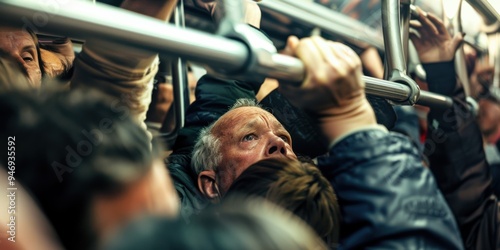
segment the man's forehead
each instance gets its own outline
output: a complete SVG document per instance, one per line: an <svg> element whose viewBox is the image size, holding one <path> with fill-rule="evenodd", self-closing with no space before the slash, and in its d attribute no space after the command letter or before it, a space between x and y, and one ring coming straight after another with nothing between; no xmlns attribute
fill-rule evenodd
<svg viewBox="0 0 500 250"><path fill-rule="evenodd" d="M256 122L252 118L260 116L265 117L273 126L277 126L282 127L281 123L269 112L259 107L252 107L246 106L244 107L239 107L229 111L222 116L220 118L214 126L215 130L218 126L222 129L228 129L236 125L240 124L244 125L249 123Z"/></svg>

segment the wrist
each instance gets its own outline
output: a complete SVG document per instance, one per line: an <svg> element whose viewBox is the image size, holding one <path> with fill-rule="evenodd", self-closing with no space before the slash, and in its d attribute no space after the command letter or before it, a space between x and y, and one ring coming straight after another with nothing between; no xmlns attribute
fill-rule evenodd
<svg viewBox="0 0 500 250"><path fill-rule="evenodd" d="M330 108L320 112L317 115L319 126L327 140L331 143L333 143L339 139L355 131L361 130L372 127L377 125L376 117L373 109L366 98L364 93L360 93L359 95L351 99L350 103L346 103L340 107Z"/></svg>

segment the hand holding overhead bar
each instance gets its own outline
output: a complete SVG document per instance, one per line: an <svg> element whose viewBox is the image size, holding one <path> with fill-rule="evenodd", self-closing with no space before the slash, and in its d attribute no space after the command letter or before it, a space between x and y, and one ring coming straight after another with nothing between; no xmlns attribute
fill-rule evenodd
<svg viewBox="0 0 500 250"><path fill-rule="evenodd" d="M250 72L257 72L263 75L279 79L289 79L294 80L298 84L301 82L296 79L303 79L304 75L302 63L292 60L288 57L276 54L276 50L272 44L265 42L268 40L262 38L260 32L257 32L246 25L238 25L236 22L242 18L235 15L224 17L221 24L224 27L219 27L219 34L245 42L252 51L250 61ZM420 103L432 106L451 106L451 99L427 92L421 93L413 80L404 74L398 74L396 71L393 76L393 81L389 82L366 76L361 77L366 83L366 93L376 96L385 98L401 104L405 103L414 104L419 96L423 97ZM227 6L233 13L241 13L240 9L241 5L233 3ZM410 13L409 4L411 0L408 4L408 12L405 18L408 26L409 25ZM284 1L295 8L301 7L300 3L295 3ZM277 68L281 68L287 66L281 71L276 71ZM401 68L406 72L406 67L404 64ZM399 84L394 82L403 82L407 84ZM286 9L281 8L281 11L286 11ZM232 76L237 78L242 76ZM225 1L230 3L230 0Z"/></svg>
<svg viewBox="0 0 500 250"><path fill-rule="evenodd" d="M295 106L307 111L317 119L319 127L330 144L340 137L359 129L375 126L377 122L374 110L366 98L361 69L361 60L352 49L343 44L326 40L317 36L304 38L299 41L296 37L289 37L287 44L286 52L301 59L304 63L307 74L300 88L292 87L286 84L280 84L279 89Z"/></svg>
<svg viewBox="0 0 500 250"><path fill-rule="evenodd" d="M456 50L462 41L462 35L458 34L453 37L451 37L441 20L432 14L423 12L421 9L418 9L418 21L412 21L411 25L419 34L411 33L410 36L419 54L420 61L423 63L431 63L445 61L450 61L454 58Z"/></svg>
<svg viewBox="0 0 500 250"><path fill-rule="evenodd" d="M460 17L459 16L451 19L450 21L456 33L453 37L452 37L441 20L432 14L423 12L421 9L417 8L418 18L412 21L411 25L419 34L412 33L410 36L417 51L420 61L424 63L450 62L454 60L456 71L460 81L462 83L466 97L469 95L469 86L467 73L463 51L460 46L463 41L461 30L460 23L455 19ZM451 85L446 88L441 87L445 95L452 96L455 88L455 85ZM477 104L471 98L467 98L467 100L473 109L476 110ZM459 6L457 12L460 13Z"/></svg>

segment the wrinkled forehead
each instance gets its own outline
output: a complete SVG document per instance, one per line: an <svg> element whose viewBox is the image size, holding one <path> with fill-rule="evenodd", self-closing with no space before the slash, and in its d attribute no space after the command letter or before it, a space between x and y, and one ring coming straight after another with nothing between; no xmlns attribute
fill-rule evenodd
<svg viewBox="0 0 500 250"><path fill-rule="evenodd" d="M19 28L5 27L0 27L0 42L14 42L20 46L24 46L35 45L36 41L35 40L34 34L31 34L28 32Z"/></svg>
<svg viewBox="0 0 500 250"><path fill-rule="evenodd" d="M269 112L259 107L239 107L231 110L226 113L217 120L212 129L213 134L219 134L223 131L225 131L241 127L250 122L259 118L265 119L268 122L275 127L283 127L279 121Z"/></svg>
<svg viewBox="0 0 500 250"><path fill-rule="evenodd" d="M0 34L4 35L8 35L17 37L22 38L29 38L30 40L34 40L34 34L31 33L26 30L19 27L0 26Z"/></svg>

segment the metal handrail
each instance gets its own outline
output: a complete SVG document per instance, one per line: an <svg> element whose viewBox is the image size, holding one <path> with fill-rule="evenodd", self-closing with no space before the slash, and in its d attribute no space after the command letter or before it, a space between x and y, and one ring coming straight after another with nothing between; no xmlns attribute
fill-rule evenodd
<svg viewBox="0 0 500 250"><path fill-rule="evenodd" d="M484 21L487 26L485 32L490 33L495 33L499 31L500 31L500 15L487 0L466 0L478 13L482 17Z"/></svg>
<svg viewBox="0 0 500 250"><path fill-rule="evenodd" d="M33 28L38 30L55 34L61 34L77 38L97 38L118 42L122 44L163 53L219 68L230 78L234 75L253 75L257 74L283 80L301 81L304 77L305 72L303 63L296 58L278 54L263 54L251 62L255 65L248 65L251 57L251 50L248 45L240 41L222 37L187 28L183 29L174 26L146 16L99 4L95 6L85 2L76 1L64 6L64 11L47 8L42 1L1 0L0 5L0 21L14 25L26 25L26 17L31 17L42 14L51 17L43 26ZM412 94L411 90L405 86L398 83L365 77L367 93L398 102L410 98ZM428 97L440 105L447 105L442 98ZM91 12L91 19L87 14ZM419 95L425 96L426 92ZM252 69L251 73L246 69Z"/></svg>
<svg viewBox="0 0 500 250"><path fill-rule="evenodd" d="M397 70L403 74L406 74L406 63L405 61L401 34L400 21L400 4L399 0L382 0L382 23L384 28L383 30L385 45L385 50L387 63L388 73L392 73L393 70ZM390 75L385 77L386 79L390 77Z"/></svg>
<svg viewBox="0 0 500 250"><path fill-rule="evenodd" d="M469 75L468 77L466 62L465 53L462 45L457 50L455 54L455 59L454 61L456 73L462 84L464 91L466 97L470 96L471 91L470 90ZM452 10L443 8L443 14L442 19L447 20L448 28L450 31L451 29L454 34L463 33L462 20L462 8L463 0L458 0L457 8ZM448 15L450 11L452 15Z"/></svg>
<svg viewBox="0 0 500 250"><path fill-rule="evenodd" d="M408 53L408 45L403 43L403 38L405 38L407 43L410 14L410 7L411 1L408 1L408 4L404 3L403 15L400 19L400 0L382 0L382 20L384 40L385 50L386 65L384 78L393 81L403 84L409 87L410 93L407 100L399 104L408 104L412 105L417 103L420 94L420 90L416 82L407 75L407 61L406 57Z"/></svg>
<svg viewBox="0 0 500 250"><path fill-rule="evenodd" d="M171 67L172 67L172 78L173 90L175 117L175 125L172 130L165 133L160 133L161 137L167 139L165 140L170 140L177 136L177 135L180 130L184 125L185 121L186 110L189 105L189 90L187 86L187 81L188 82L186 69L187 69L186 61L181 57L173 59ZM179 0L176 7L174 11L174 25L182 29L185 28L184 13L184 4L183 0Z"/></svg>
<svg viewBox="0 0 500 250"><path fill-rule="evenodd" d="M338 13L319 5L309 3L304 1L290 0L273 0L259 2L259 6L264 9L268 9L278 13L293 17L303 23L340 36L347 42L362 48L369 46L372 46L376 48L380 51L384 51L384 44L383 39L376 30L357 20L340 13Z"/></svg>

